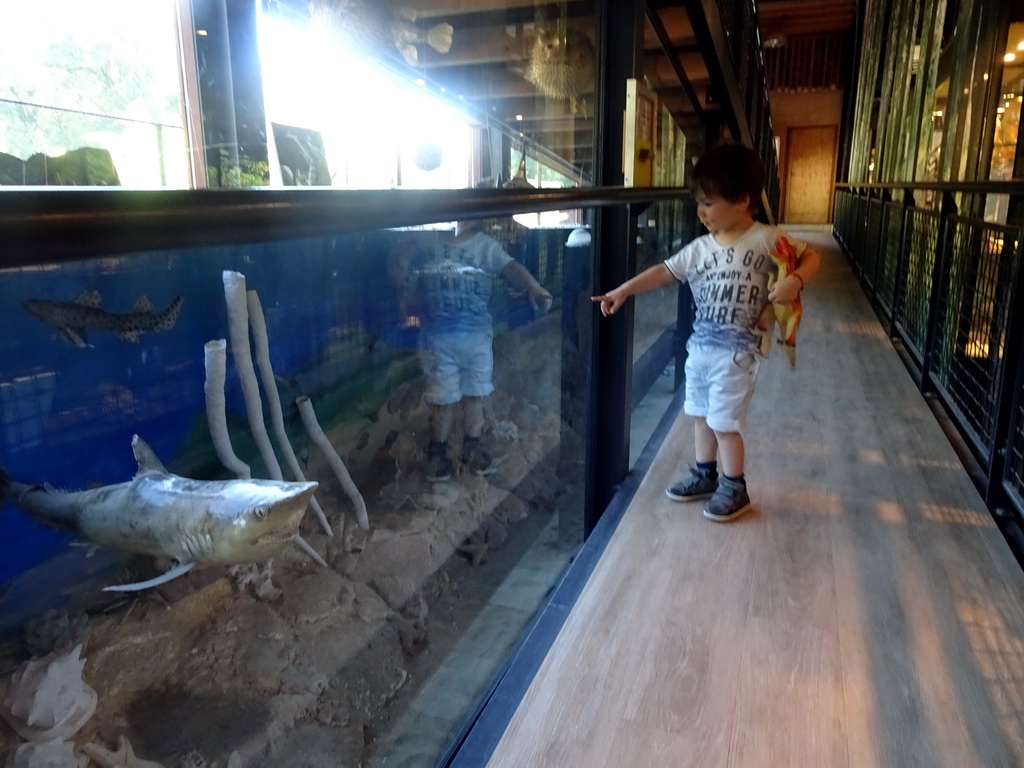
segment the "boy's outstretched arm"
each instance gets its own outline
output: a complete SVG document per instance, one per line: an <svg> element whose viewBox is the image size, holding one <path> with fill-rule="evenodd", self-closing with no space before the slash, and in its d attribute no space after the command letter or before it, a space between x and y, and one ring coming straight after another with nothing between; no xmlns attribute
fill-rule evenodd
<svg viewBox="0 0 1024 768"><path fill-rule="evenodd" d="M541 315L546 314L551 307L553 299L549 291L543 287L522 263L512 260L503 270L502 275L513 284L526 291L535 310Z"/></svg>
<svg viewBox="0 0 1024 768"><path fill-rule="evenodd" d="M603 316L610 316L619 310L630 296L676 283L676 278L663 263L653 266L603 295L592 297L592 301L597 301L601 303L601 311Z"/></svg>
<svg viewBox="0 0 1024 768"><path fill-rule="evenodd" d="M768 300L774 303L786 303L796 301L804 285L812 279L820 267L820 256L809 245L799 256L796 269L784 278L776 283L768 295Z"/></svg>

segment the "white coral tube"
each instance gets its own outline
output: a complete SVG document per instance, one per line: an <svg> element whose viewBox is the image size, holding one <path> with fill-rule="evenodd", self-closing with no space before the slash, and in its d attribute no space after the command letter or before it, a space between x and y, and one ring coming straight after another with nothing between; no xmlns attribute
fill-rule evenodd
<svg viewBox="0 0 1024 768"><path fill-rule="evenodd" d="M283 480L282 471L275 455L265 426L258 382L253 364L249 341L249 327L244 274L226 270L223 274L231 348L243 391L249 425L261 457L271 478L277 480Z"/></svg>
<svg viewBox="0 0 1024 768"><path fill-rule="evenodd" d="M329 567L326 561L316 551L313 547L300 536L296 535L294 538L294 542L316 562L323 567Z"/></svg>
<svg viewBox="0 0 1024 768"><path fill-rule="evenodd" d="M369 529L367 510L365 503L342 460L320 427L311 402L308 396L303 395L295 400L308 434L321 450L327 459L341 484L343 489L354 505L358 524L363 529Z"/></svg>
<svg viewBox="0 0 1024 768"><path fill-rule="evenodd" d="M306 481L305 477L286 432L280 399L269 354L269 344L266 323L260 300L256 291L250 289L247 293L247 303L249 322L256 355L256 360L277 442L296 481ZM316 514L324 531L329 537L333 537L333 531L318 501L314 497L310 499L310 505Z"/></svg>
<svg viewBox="0 0 1024 768"><path fill-rule="evenodd" d="M225 401L226 359L226 339L208 341L205 346L205 363L206 377L204 386L207 418L211 437L218 457L223 465L238 478L247 479L251 478L251 468L234 453L227 426Z"/></svg>

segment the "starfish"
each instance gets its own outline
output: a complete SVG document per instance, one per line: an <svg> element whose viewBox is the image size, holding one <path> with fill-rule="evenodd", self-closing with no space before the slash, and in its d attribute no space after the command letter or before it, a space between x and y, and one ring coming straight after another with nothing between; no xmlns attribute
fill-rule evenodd
<svg viewBox="0 0 1024 768"><path fill-rule="evenodd" d="M101 746L91 743L84 746L83 750L89 757L103 768L164 768L160 763L141 759L136 756L127 738L123 735L118 738L118 747L117 751L111 751Z"/></svg>

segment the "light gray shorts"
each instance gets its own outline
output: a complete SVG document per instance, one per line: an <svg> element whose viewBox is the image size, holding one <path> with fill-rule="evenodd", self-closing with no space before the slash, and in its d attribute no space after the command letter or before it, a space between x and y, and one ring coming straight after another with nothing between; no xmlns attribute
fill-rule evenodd
<svg viewBox="0 0 1024 768"><path fill-rule="evenodd" d="M733 352L726 349L693 344L688 347L688 355L685 366L685 389L684 412L692 416L705 418L712 430L719 432L739 432L744 425L754 390L760 361L755 354L747 352Z"/></svg>
<svg viewBox="0 0 1024 768"><path fill-rule="evenodd" d="M427 381L424 400L428 405L446 405L458 402L465 396L485 397L493 392L493 354L492 350L493 330L472 332L456 332L437 334L422 334L419 351L420 362Z"/></svg>

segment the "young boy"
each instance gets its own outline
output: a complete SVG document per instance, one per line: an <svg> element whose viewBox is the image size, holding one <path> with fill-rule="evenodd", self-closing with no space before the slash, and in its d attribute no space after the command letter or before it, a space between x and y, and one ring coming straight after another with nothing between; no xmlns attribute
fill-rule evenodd
<svg viewBox="0 0 1024 768"><path fill-rule="evenodd" d="M666 490L668 497L676 502L710 498L704 509L704 516L719 523L735 520L751 509L744 476L744 444L741 434L758 373L760 344L754 326L767 302L785 303L795 301L804 285L818 270L821 258L804 243L790 238L780 230L754 221L764 181L763 166L755 151L738 145L723 145L710 150L694 167L692 185L698 206L698 217L709 233L693 241L663 263L654 266L603 295L594 297L605 317L617 312L630 296L671 284L675 280L690 283L696 304L696 315L687 348L684 412L695 418L695 465L688 476ZM768 290L769 280L779 272L768 251L779 250L780 240L787 240L797 253L797 267Z"/></svg>
<svg viewBox="0 0 1024 768"><path fill-rule="evenodd" d="M420 320L419 356L427 384L424 400L430 408L430 443L428 449L427 480L435 483L449 481L455 471L448 454L448 443L460 403L463 408L462 464L479 476L493 473L492 458L480 442L484 421L483 401L493 390L493 323L488 309L493 279L497 275L525 291L538 314L546 313L552 305L552 296L521 263L513 259L495 239L479 231L477 221L459 222L455 235L439 234L418 244L412 240L392 255L390 270L393 278L407 293L402 302L414 305Z"/></svg>

